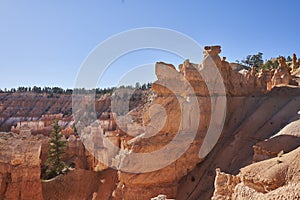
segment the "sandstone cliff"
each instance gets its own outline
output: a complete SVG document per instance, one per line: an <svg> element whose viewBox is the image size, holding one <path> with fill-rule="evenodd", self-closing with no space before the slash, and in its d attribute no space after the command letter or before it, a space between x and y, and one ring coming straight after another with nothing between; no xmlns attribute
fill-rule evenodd
<svg viewBox="0 0 300 200"><path fill-rule="evenodd" d="M57 94L53 95L45 94L39 94L28 92L21 93L17 92L15 93L0 93L0 131L12 131L18 133L20 128L25 125L29 127L33 134L42 134L49 133L49 129L48 126L52 124L54 120L61 120L61 126L66 127L68 123L72 121L72 95L64 94ZM96 95L95 108L98 116L100 116L106 112L110 112L111 106L111 94ZM142 97L148 91L137 90L130 102L130 110L142 104ZM119 102L123 102L121 98Z"/></svg>
<svg viewBox="0 0 300 200"><path fill-rule="evenodd" d="M300 199L300 193L299 186L300 176L299 172L300 168L300 161L299 157L300 153L300 148L298 148L291 152L275 158L263 161L253 164L241 169L239 174L236 176L217 171L215 183L215 191L212 200L234 199L262 199L260 200L275 199L287 200L294 199Z"/></svg>
<svg viewBox="0 0 300 200"><path fill-rule="evenodd" d="M18 122L23 121L34 121L39 119L45 114L57 114L62 113L67 116L69 116L72 114L71 105L72 100L70 95L56 95L50 96L47 94L25 93L20 93L1 93L0 96L0 130L5 131L10 131L12 125L17 125Z"/></svg>
<svg viewBox="0 0 300 200"><path fill-rule="evenodd" d="M1 94L0 114L2 127L14 125L12 129L19 134L16 139L31 137L31 131L48 129L55 118L65 127L64 133L68 142L67 152L64 159L68 164L75 164L75 169L68 174L42 183L44 199L122 199L139 200L155 198L184 199L211 199L215 188L214 199L281 198L279 193L284 192L291 198L297 198L299 187L298 173L299 141L298 129L300 104L300 90L294 83L299 80L295 66L292 76L284 59L280 59L280 68L275 72L264 70L257 72L253 69L244 73L234 70L226 58L220 58L221 46L209 46L204 48L204 60L199 64L194 64L187 60L177 68L170 64L158 62L155 67L157 79L145 102L138 93L129 103L129 111L125 116L119 117L113 112L111 102L114 98L114 106L122 108L123 99L118 96L117 92L112 95L104 95L96 100L96 121L85 127L84 119L89 113L78 110L79 120L69 115L70 96L58 96L63 113L55 100L46 101L44 95L28 94ZM3 167L0 171L3 175L0 194L11 195L7 190L10 180L11 167ZM39 146L37 152L41 152L41 164L46 160L47 141L43 139L35 144ZM4 154L0 163L9 163L14 159ZM38 185L38 198L40 198L41 185L34 174L34 183ZM14 188L24 187L21 179L16 180ZM80 138L76 136L72 124L74 119ZM135 155L149 155L153 155L139 160ZM17 98L30 98L24 104ZM83 107L86 108L88 100L83 98ZM3 147L7 148L9 143L5 139ZM20 163L19 158L12 163ZM52 104L49 109L43 106ZM112 151L110 144L116 147ZM166 151L161 151L166 147L170 148ZM17 175L26 177L26 173ZM107 169L112 165L115 169ZM222 173L217 167L228 174ZM26 109L22 110L23 105ZM293 162L290 166L289 161Z"/></svg>
<svg viewBox="0 0 300 200"><path fill-rule="evenodd" d="M17 135L10 133L0 133L0 199L42 199L42 187L40 179L40 160L39 158L41 150L41 144L37 137L30 136L28 137Z"/></svg>
<svg viewBox="0 0 300 200"><path fill-rule="evenodd" d="M265 140L258 143L253 146L254 150L253 161L256 162L263 160L265 160L271 158L276 157L281 154L290 152L300 146L300 131L299 133L300 127L300 120L298 119L295 121L293 121L286 126L276 134L270 138Z"/></svg>
<svg viewBox="0 0 300 200"><path fill-rule="evenodd" d="M282 83L286 84L290 82L283 82L278 79L276 83L272 82L272 73L265 71L258 73L254 71L244 74L234 71L226 60L219 57L221 50L219 46L205 47L204 59L200 65L191 64L188 60L179 66L179 72L173 65L160 62L156 64L156 73L158 80L154 83L152 88L157 94L152 104L147 105L143 111L142 124L149 125L150 129L139 129L131 127L140 127L139 123L128 126L123 137L121 146L125 151L120 151L121 167L133 166L139 171L144 164L131 164L130 153L146 153L158 150L170 143L175 136L182 131L196 126L196 134L188 149L175 161L163 168L145 173L130 173L121 170L118 174L119 183L114 193L114 199L148 199L164 193L168 198L185 199L208 199L212 196L215 168L220 167L232 173L237 173L241 167L252 163L253 145L270 137L279 129L297 115L297 111L300 107L300 89L290 86L285 88ZM216 122L222 121L222 111L225 107L226 116L224 126L219 140L210 138L211 143L217 142L216 146L206 143L205 138L211 121L215 122L214 126L222 126ZM189 110L184 118L190 120L182 122L181 105L189 105L192 98L196 98L199 106ZM171 155L162 155L162 159L145 161L148 166L155 166L155 162L165 162ZM189 137L179 140L175 145L183 148ZM208 88L220 84L220 78L223 82L225 87L223 92L220 87ZM165 109L165 113L156 108L151 105L159 105ZM216 76L214 68L220 72L221 77ZM223 97L228 98L225 106L222 102ZM198 119L196 110L202 113ZM156 126L151 126L151 120L158 120L153 122ZM284 75L289 76L289 71L284 71ZM280 67L285 68L283 60ZM214 114L220 118L212 118ZM153 136L147 139L147 135ZM165 123L160 127L161 122ZM156 131L156 135L151 135Z"/></svg>
<svg viewBox="0 0 300 200"><path fill-rule="evenodd" d="M85 199L94 200L98 199L100 200L109 199L111 195L113 189L115 185L116 177L116 172L110 169L105 171L100 172L96 172L92 171L79 169L80 170L75 170L70 172L65 175L57 177L52 180L42 182L43 190L43 196L44 200L59 199L69 199L80 200Z"/></svg>
<svg viewBox="0 0 300 200"><path fill-rule="evenodd" d="M196 166L190 174L181 180L180 187L177 194L177 198L182 199L196 199L199 195L203 199L210 199L214 189L212 184L215 178L215 169L218 168L231 174L237 174L239 169L252 163L254 151L253 146L259 142L269 138L278 132L282 128L298 115L300 95L299 89L281 87L279 88L274 88L269 94L262 96L236 97L228 98L228 110L226 124L219 140L215 147L202 164Z"/></svg>

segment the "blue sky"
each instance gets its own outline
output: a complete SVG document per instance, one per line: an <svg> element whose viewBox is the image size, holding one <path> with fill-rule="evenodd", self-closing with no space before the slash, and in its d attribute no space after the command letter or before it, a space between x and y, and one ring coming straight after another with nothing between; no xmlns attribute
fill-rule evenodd
<svg viewBox="0 0 300 200"><path fill-rule="evenodd" d="M119 0L77 1L34 1L0 0L0 88L8 88L22 86L60 86L66 88L72 88L81 65L90 52L100 43L112 35L134 28L151 27L159 27L171 29L181 32L193 38L202 46L207 45L218 44L222 45L222 55L227 57L229 61L241 60L249 54L253 54L259 51L264 53L264 58L281 55L290 55L295 52L300 55L299 23L300 17L300 1L296 0L277 1L263 0L242 1L238 0L213 0L209 1L195 0ZM162 60L177 65L183 60L173 55L159 52L145 51L116 62L108 76L98 87L114 86L123 73L137 66Z"/></svg>

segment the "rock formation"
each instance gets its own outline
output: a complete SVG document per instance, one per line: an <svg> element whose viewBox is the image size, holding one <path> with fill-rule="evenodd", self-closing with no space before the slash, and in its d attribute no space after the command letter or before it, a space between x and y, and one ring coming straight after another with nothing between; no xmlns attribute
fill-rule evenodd
<svg viewBox="0 0 300 200"><path fill-rule="evenodd" d="M59 94L53 95L43 94L39 94L28 92L21 93L18 92L14 93L0 93L0 131L11 131L18 132L17 128L18 129L23 125L30 125L33 134L40 134L48 130L41 127L47 127L52 124L54 120L57 120L66 123L73 121L72 116L72 96L67 94ZM111 94L96 95L95 108L98 116L105 112L110 112ZM144 103L142 98L148 91L137 90L134 94L134 98L130 102L130 110ZM100 119L104 121L104 118Z"/></svg>
<svg viewBox="0 0 300 200"><path fill-rule="evenodd" d="M292 70L293 72L297 70L299 67L300 63L297 59L297 58L296 54L293 54L292 61Z"/></svg>
<svg viewBox="0 0 300 200"><path fill-rule="evenodd" d="M42 115L41 119L40 120L45 124L43 125L48 126L52 124L53 124L54 121L59 121L63 119L63 114L61 113L57 114L48 114Z"/></svg>
<svg viewBox="0 0 300 200"><path fill-rule="evenodd" d="M215 188L214 195L212 198L212 200L217 200L226 199L227 196L229 200L230 198L231 200L231 196L234 192L234 190L237 184L241 183L240 176L236 176L228 174L221 172L219 168L217 169L216 170L216 175L215 184L214 182Z"/></svg>
<svg viewBox="0 0 300 200"><path fill-rule="evenodd" d="M36 121L42 118L42 115L51 114L55 114L64 113L65 117L72 115L71 104L72 99L70 95L57 95L49 96L46 94L39 94L27 92L28 93L1 93L0 96L1 105L4 107L0 111L0 130L5 131L10 131L12 126L16 127L18 122L25 121Z"/></svg>
<svg viewBox="0 0 300 200"><path fill-rule="evenodd" d="M0 94L0 126L5 129L10 125L15 133L3 135L0 140L0 199L18 194L22 197L40 199L42 193L44 199L161 199L210 199L213 194L215 180L215 190L213 199L266 199L280 196L283 191L291 198L297 198L299 187L299 161L298 109L300 110L300 91L298 87L290 86L296 76L291 74L285 59L281 57L279 68L274 71L264 70L258 71L254 68L244 73L232 69L232 64L226 61L226 57L220 58L221 46L206 46L204 50L204 60L199 64L193 64L188 60L176 67L170 64L159 62L155 64L155 72L158 80L153 83L151 92L135 91L124 116L119 116L123 111L113 110L121 108L124 100L117 92L96 97L95 122L85 123L84 119L89 117L89 113L84 109L90 108L89 102L95 101L88 97L82 96L80 101L72 103L82 105L83 110L78 110L79 119L71 115L71 96L65 95L50 96L28 93ZM45 163L47 156L48 136L32 136L50 130L54 120L59 120L60 125L64 128L63 133L67 141L67 151L62 160L75 168L70 173L42 183L42 192L38 168ZM27 190L27 183L34 184L37 190ZM137 155L156 155L151 157L133 157ZM112 165L116 169L107 169ZM26 170L33 175L29 177ZM168 151L162 151L166 146ZM111 145L117 148L111 149Z"/></svg>
<svg viewBox="0 0 300 200"><path fill-rule="evenodd" d="M187 150L178 160L174 159L169 165L157 170L138 174L132 173L128 173L121 171L118 174L119 183L114 193L114 199L150 199L160 194L164 194L171 198L175 198L179 181L181 177L185 176L195 165L201 161L198 156L199 148L201 145L203 136L206 131L207 124L210 111L209 106L203 106L211 104L208 97L207 99L208 92L203 80L201 78L192 64L187 61L180 67L180 72L176 71L173 65L162 63L156 63L156 74L159 80L153 84L152 89L157 92L157 96L152 104L160 105L165 108L166 115L162 114L157 110L152 115L151 122L149 116L149 111L145 112L143 121L147 126L146 131L132 134L131 129L127 131L128 136L124 136L121 146L125 151L139 153L155 152L169 143L178 131L183 131L189 127L194 127L190 123L180 127L181 120L180 103L188 105L187 99L193 95L182 78L186 78L193 87L194 85L194 90L199 97L196 97L200 103L199 108L204 113L199 120L205 122L196 127L197 135L195 139ZM151 169L152 164L163 162L161 159L172 156L169 153L165 155L163 153L160 158L153 160L148 160L147 166ZM126 169L127 166L134 166L126 159L127 155L122 155L126 157L121 164ZM191 111L186 113L190 119L197 118L197 114ZM137 137L133 139L131 135L150 135L153 137L147 138ZM184 145L186 141L179 139L174 145L179 146ZM165 121L167 122L159 129L159 124ZM137 172L139 169L139 165L135 165ZM141 124L136 124L136 126L141 126ZM188 135L183 139L188 139ZM200 96L200 94L207 96Z"/></svg>
<svg viewBox="0 0 300 200"><path fill-rule="evenodd" d="M21 129L21 128L25 126L29 128L29 129L33 131L35 130L39 130L44 128L45 127L43 122L39 121L22 121L24 122L19 122L17 123L17 127L12 127L12 131L17 131Z"/></svg>
<svg viewBox="0 0 300 200"><path fill-rule="evenodd" d="M291 68L287 66L286 59L284 57L280 57L279 60L279 67L275 70L274 75L272 79L272 82L273 86L280 85L287 85L291 83L292 79L291 72L290 74Z"/></svg>
<svg viewBox="0 0 300 200"><path fill-rule="evenodd" d="M40 160L41 144L36 137L29 136L28 138L14 134L10 133L0 133L0 199L42 199L42 187L40 179Z"/></svg>
<svg viewBox="0 0 300 200"><path fill-rule="evenodd" d="M239 174L236 176L228 174L222 173L218 170L217 173L215 183L215 190L212 200L232 199L233 200L238 199L242 200L245 199L262 199L260 200L269 199L300 199L299 181L300 179L299 173L300 167L300 159L299 158L300 148L297 148L296 150L278 157L253 164L241 169Z"/></svg>
<svg viewBox="0 0 300 200"><path fill-rule="evenodd" d="M80 138L76 137L73 135L71 135L67 140L67 147L65 155L63 159L68 165L72 165L77 169L89 169L90 167L88 164L86 153L87 155L87 153L83 144Z"/></svg>
<svg viewBox="0 0 300 200"><path fill-rule="evenodd" d="M115 185L116 173L112 170L107 170L100 172L102 173L86 170L80 169L71 171L65 175L56 177L54 180L48 181L42 181L43 193L43 200L60 199L71 199L80 200L85 199L100 200L109 199L111 195L113 188Z"/></svg>
<svg viewBox="0 0 300 200"><path fill-rule="evenodd" d="M150 199L160 194L164 194L171 198L183 198L179 193L182 189L180 182L186 179L192 171L198 164L200 167L207 154L205 152L200 159L198 153L202 147L207 148L203 143L207 132L212 114L211 108L212 104L216 106L219 101L212 100L209 96L213 96L217 99L227 96L229 98L226 123L225 129L233 131L237 128L244 118L236 119L239 115L246 117L253 107L247 111L238 113L234 111L236 106L243 106L248 101L249 107L262 100L262 97L268 93L272 88L280 84L289 85L291 78L289 70L284 59L281 59L280 70L274 74L279 82L273 83L271 82L273 74L269 71L263 70L257 73L254 68L246 74L241 74L236 71L232 70L231 66L226 60L219 57L221 50L221 46L209 46L204 48L204 61L198 65L194 64L187 60L179 66L179 72L174 65L158 62L155 67L155 72L158 80L153 83L152 89L156 94L154 101L143 108L138 112L144 112L140 119L133 121L117 122L118 127L116 131L111 130L111 133L116 136L120 133L120 146L121 150L115 154L116 161L115 165L117 169L122 168L118 173L118 184L116 189L113 194L114 199ZM198 124L196 134L188 149L177 160L163 167L146 173L130 173L123 169L138 170L144 165L135 162L130 158L132 153L144 153L155 152L171 142L177 133L195 125L190 124L192 122ZM200 118L197 118L197 114L191 110L183 112L187 115L183 119L191 119L184 122L180 121L182 117L180 109L180 105L188 105L191 98L196 98L199 103L197 109L201 114ZM148 160L147 166L150 168L163 160ZM218 85L222 83L226 87L224 92L219 87L209 88L213 85ZM220 73L219 80L215 75L212 69L217 69ZM179 141L176 145L177 147L184 146L184 141ZM158 105L164 108L164 112L158 108L152 105ZM198 178L191 175L192 183ZM232 168L235 170L239 170L238 165ZM217 106L217 110L222 110L222 106ZM161 156L166 159L170 154ZM256 95L256 99L250 100ZM230 152L229 156L235 156ZM275 74L281 72L280 76ZM203 166L207 165L205 160ZM273 94L269 94L270 98ZM164 122L162 126L159 125Z"/></svg>
<svg viewBox="0 0 300 200"><path fill-rule="evenodd" d="M206 157L199 159L198 152L203 144L203 139L206 135L212 113L211 108L211 103L210 95L216 95L217 98L227 95L234 97L255 95L253 94L262 95L267 92L268 75L266 71L261 72L258 77L253 69L250 74L246 76L232 70L230 65L226 60L219 57L221 50L221 46L213 46L204 48L204 60L199 66L191 63L187 60L179 66L179 72L173 65L160 62L156 64L155 72L158 80L154 82L152 88L157 94L153 104L162 106L165 110L166 114L164 119L164 114L159 111L153 114L158 123L165 120L164 126L151 138L142 138L148 133L141 131L133 134L140 139L130 139L133 137L125 136L129 139L121 139L123 148L129 152L141 153L152 152L157 150L169 143L176 133L185 127L179 127L181 117L181 111L175 108L180 108L180 103L184 103L194 95L199 103L200 119L192 112L186 112L190 115L183 118L198 119L200 123L197 129L197 133L195 138L185 153L178 159L169 165L156 171L152 172L138 174L128 173L121 171L119 173L119 184L114 194L114 199L148 199L160 194L164 194L171 198L176 198L177 191L179 180L186 175L198 164ZM217 85L224 82L226 93L218 87L209 91L209 85ZM221 77L217 80L212 71L214 68L219 70ZM145 114L142 121L146 125L150 123L149 115ZM130 165L129 159L125 164ZM127 134L132 135L129 129ZM222 110L221 106L216 110ZM185 143L179 143L176 145L181 145ZM147 187L147 192L143 189ZM145 113L149 113L147 109ZM138 126L139 124L133 125Z"/></svg>
<svg viewBox="0 0 300 200"><path fill-rule="evenodd" d="M253 160L255 162L256 162L272 158L284 153L287 153L295 149L300 146L300 135L299 131L300 127L300 120L296 120L285 127L279 132L270 138L260 142L253 146L254 151Z"/></svg>

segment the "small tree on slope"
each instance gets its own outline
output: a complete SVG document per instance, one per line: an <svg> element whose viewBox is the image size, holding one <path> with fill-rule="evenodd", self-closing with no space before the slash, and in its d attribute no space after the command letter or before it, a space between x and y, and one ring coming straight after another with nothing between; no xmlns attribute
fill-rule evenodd
<svg viewBox="0 0 300 200"><path fill-rule="evenodd" d="M61 140L63 136L61 133L61 127L59 126L57 121L54 122L53 128L51 132L48 150L48 157L46 163L45 163L47 168L46 173L46 178L50 179L56 176L62 172L66 165L65 164L62 160L62 157L65 152L66 146L66 141Z"/></svg>

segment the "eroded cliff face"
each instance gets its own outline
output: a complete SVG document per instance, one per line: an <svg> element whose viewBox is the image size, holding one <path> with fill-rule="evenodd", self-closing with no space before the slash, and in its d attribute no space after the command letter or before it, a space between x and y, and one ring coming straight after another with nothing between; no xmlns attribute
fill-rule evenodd
<svg viewBox="0 0 300 200"><path fill-rule="evenodd" d="M296 199L300 199L300 187L299 182L300 158L299 160L300 152L300 148L297 149L289 153L279 156L275 158L263 161L253 164L241 169L239 174L237 176L223 173L218 170L217 171L215 182L215 191L212 200L221 200L230 199L234 200L238 199L242 200L243 199L281 199L281 200Z"/></svg>
<svg viewBox="0 0 300 200"><path fill-rule="evenodd" d="M202 199L209 199L213 191L214 171L219 166L236 173L240 168L252 162L252 146L258 141L263 140L272 134L286 122L290 117L295 116L295 112L290 111L292 107L299 108L299 89L275 88L277 84L272 82L272 73L265 71L257 73L253 70L245 74L234 71L226 60L219 57L221 50L220 46L205 47L203 62L198 65L192 64L188 60L179 66L179 72L173 65L160 62L156 64L156 75L158 79L151 88L157 95L152 104L148 105L143 111L142 123L151 125L151 119L157 126L152 128L158 132L150 138L145 138L148 133L145 129L131 135L131 129L127 129L127 135L123 136L121 147L129 153L146 153L155 151L170 143L175 136L183 130L195 126L195 120L198 124L194 140L190 143L189 147L180 157L170 164L153 172L141 173L131 173L119 171L118 175L119 183L114 193L114 199L148 199L164 193L168 198L187 199L197 199L200 195ZM207 160L206 155L212 148L204 142L213 114L212 107L219 111L217 120L213 119L220 126L222 119L222 110L225 109L226 117L223 131L217 144ZM181 105L189 105L189 98L196 98L199 103L197 109L193 108L183 117L180 109ZM150 117L150 107L155 104L162 106L165 110L165 114L159 110ZM132 160L126 159L129 155L122 155L122 166L130 166ZM212 85L218 85L224 83L225 91L218 87L211 89ZM178 141L177 147L183 147L186 141ZM221 76L215 76L213 68L217 68ZM227 104L220 103L223 97L227 97ZM141 165L135 162L134 166L138 171ZM199 119L193 109L201 113ZM165 122L163 126L159 129L159 122ZM210 150L204 150L205 153L201 156L201 148ZM168 159L168 155L163 155L161 159ZM163 162L161 160L149 161L150 162ZM182 118L191 120L182 122ZM285 71L288 76L291 72ZM134 126L140 126L137 122ZM283 62L281 68L285 67ZM254 137L255 139L248 139Z"/></svg>
<svg viewBox="0 0 300 200"><path fill-rule="evenodd" d="M276 134L269 138L254 145L253 148L254 150L253 161L256 162L272 158L282 154L287 153L295 149L300 146L300 131L299 133L300 127L300 120L296 118L297 119L292 119L292 122L290 123L281 130Z"/></svg>
<svg viewBox="0 0 300 200"><path fill-rule="evenodd" d="M40 161L41 143L39 142L39 138L31 136L27 137L10 133L0 133L0 199L42 199L42 187L40 179Z"/></svg>
<svg viewBox="0 0 300 200"><path fill-rule="evenodd" d="M44 200L59 199L69 199L80 200L84 199L95 200L101 200L110 199L112 191L115 186L116 172L110 169L101 172L97 172L89 170L77 169L79 170L73 170L65 175L56 177L54 180L48 181L42 181L43 191L43 196Z"/></svg>
<svg viewBox="0 0 300 200"><path fill-rule="evenodd" d="M255 163L240 169L239 175L234 175L223 173L218 168L216 172L215 184L215 190L212 199L216 200L217 199L257 199L300 199L299 170L300 143L299 126L299 120L297 116L296 118L292 118L288 124L276 134L265 140L258 143L253 146L254 151L253 160Z"/></svg>
<svg viewBox="0 0 300 200"><path fill-rule="evenodd" d="M17 138L30 137L32 130L44 130L50 127L54 119L58 119L64 127L63 133L67 139L68 148L64 160L69 164L75 164L75 170L68 174L43 183L44 199L62 198L67 199L126 199L133 200L157 198L179 199L210 199L215 188L214 199L237 199L279 197L281 192L296 198L299 180L294 174L299 171L297 161L289 166L289 161L299 160L298 120L278 132L283 126L299 118L298 113L300 109L300 90L294 83L300 80L296 77L298 68L294 66L292 75L285 62L281 58L279 70L275 71L265 71L257 72L253 69L244 74L232 69L231 64L219 56L221 50L221 46L209 46L204 48L204 61L198 65L191 63L187 60L177 68L173 65L160 62L155 65L157 80L153 85L151 94L146 101L139 98L129 102L130 112L123 118L118 118L115 113L111 113L111 102L115 95L105 95L96 100L96 110L97 122L85 127L83 121L75 121L80 137L76 135L74 129L68 123L73 122L73 117L55 112L49 112L45 109L37 114L33 111L35 118L29 122L16 122L26 120L24 116L35 106L28 101L21 118L11 120L21 104L7 101L12 97L5 94L1 97L8 108L0 107L1 116L6 119L1 124L16 123L12 130L20 134ZM2 173L0 194L7 195L7 182L12 182L9 175L16 167L11 167L10 161L15 159L3 154L3 166L0 171ZM46 162L47 138L38 142L41 153L41 163ZM132 155L137 154L142 155L157 152L161 153L149 159L136 160ZM38 96L34 104L41 106L49 104ZM23 188L23 182L17 179L14 188ZM123 99L118 99L114 102L116 107L122 107ZM119 148L110 152L110 143ZM67 102L65 110L70 105L66 97L60 103ZM82 119L89 114L81 112ZM161 151L166 146L170 148L166 151ZM273 159L253 164L269 158ZM107 169L113 165L116 169ZM5 140L5 145L11 144ZM37 187L40 192L40 182ZM103 162L96 158L101 158Z"/></svg>
<svg viewBox="0 0 300 200"><path fill-rule="evenodd" d="M280 87L276 87L270 92L263 96L233 97L228 97L228 114L222 134L218 142L215 147L201 164L197 165L189 174L180 181L180 186L177 195L177 199L197 199L200 195L202 199L210 199L214 190L213 183L215 179L215 169L219 168L227 173L234 175L238 174L240 169L253 163L253 156L256 150L253 146L258 146L262 141L267 140L266 142L282 128L287 124L296 119L299 118L298 111L300 108L300 92L298 88ZM277 157L276 151L280 152L284 149L277 149L274 151ZM267 157L262 159L270 158L267 153ZM257 150L257 155L261 153ZM283 146L286 150L289 148ZM267 145L264 146L267 150Z"/></svg>
<svg viewBox="0 0 300 200"><path fill-rule="evenodd" d="M66 116L71 116L72 112L71 106L72 100L70 95L55 95L51 96L47 94L24 93L20 93L4 93L0 94L0 130L5 131L10 131L12 125L16 125L19 121L35 121L41 119L42 115L49 114L57 114L62 113Z"/></svg>
<svg viewBox="0 0 300 200"><path fill-rule="evenodd" d="M119 171L118 175L119 183L114 193L114 199L149 199L163 193L169 198L175 198L176 196L179 180L195 167L201 160L198 155L200 148L208 126L210 114L210 98L208 98L208 91L201 77L192 64L187 61L181 68L181 72L178 72L175 67L169 64L161 63L156 63L156 73L158 80L153 84L152 88L157 94L152 104L145 108L143 111L142 121L145 126L139 131L132 133L134 126L143 126L137 123L132 126L127 126L126 134L123 138L121 146L126 152L143 153L155 152L163 148L167 145L171 144L173 149L179 148L183 152L173 152L167 151L162 153L154 159L145 160L144 163L133 163L133 160L127 159L127 155L122 155L124 158L120 164L124 168L132 166L138 171L146 168L152 169L153 163L161 163L178 153L183 153L177 159L175 158L168 164L157 169L144 173L127 173L123 171ZM192 97L199 102L197 109L192 107ZM195 131L195 139L190 140L190 134ZM173 140L177 134L183 134L183 137ZM152 107L152 105L158 105L164 108L164 112L157 107ZM190 90L193 88L189 84L195 87L196 93ZM199 116L199 109L203 114ZM134 134L134 138L129 136ZM184 148L187 143L187 149ZM200 119L202 123L198 123Z"/></svg>

